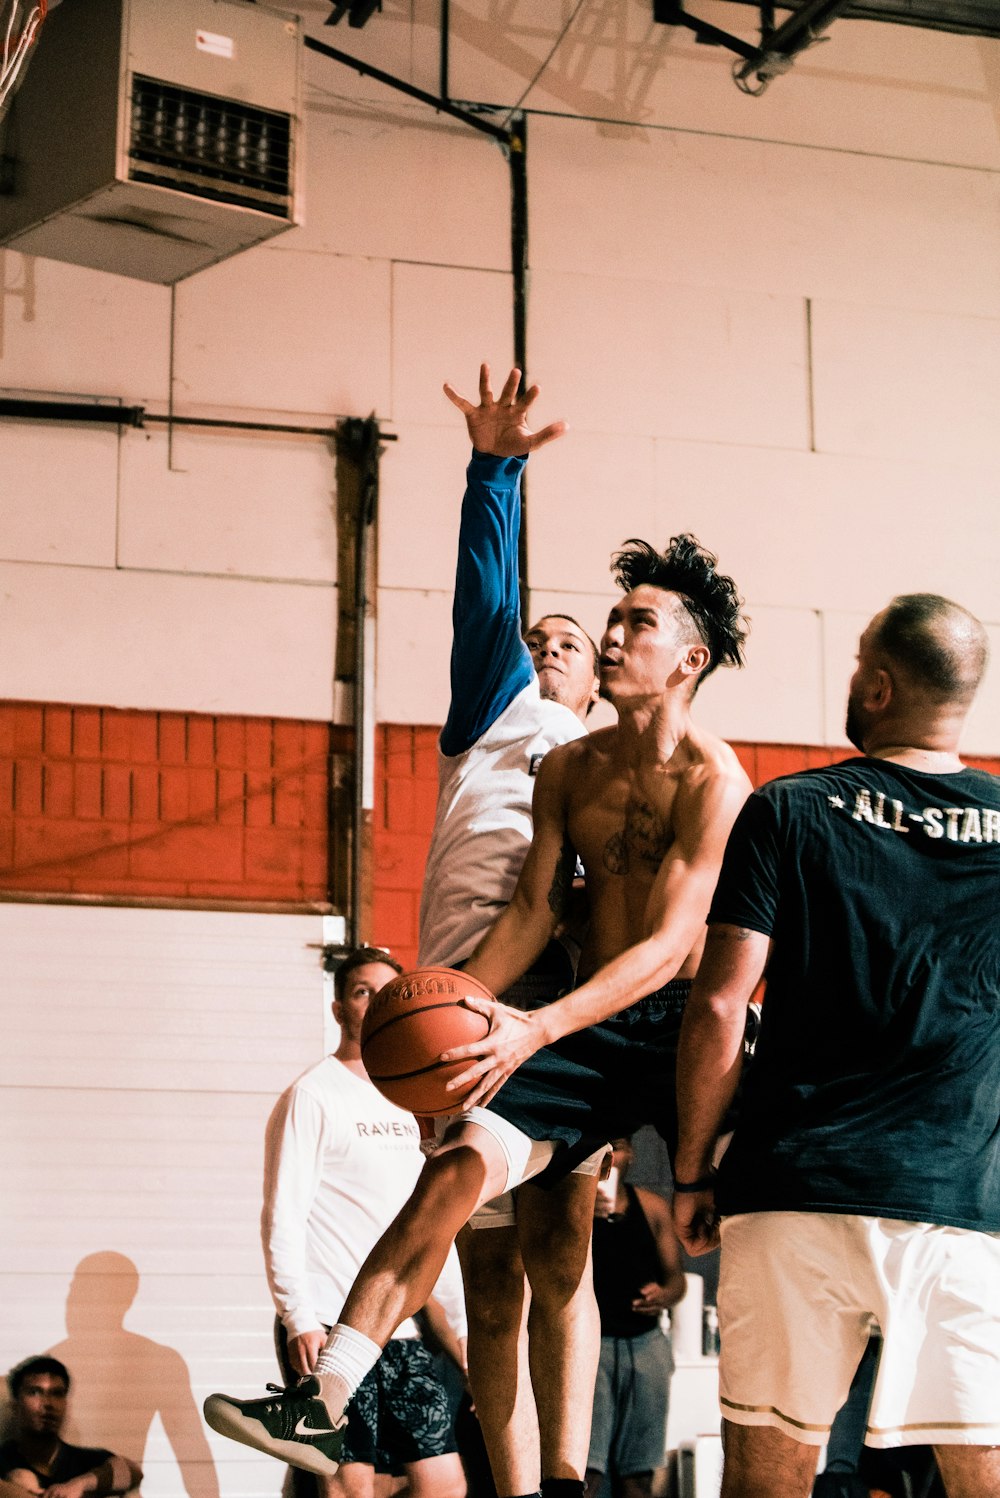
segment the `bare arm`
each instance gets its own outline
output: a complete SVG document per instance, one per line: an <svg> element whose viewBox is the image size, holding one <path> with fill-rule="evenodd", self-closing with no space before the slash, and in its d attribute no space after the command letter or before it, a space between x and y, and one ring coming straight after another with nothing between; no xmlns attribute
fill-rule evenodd
<svg viewBox="0 0 1000 1498"><path fill-rule="evenodd" d="M685 1010L680 1039L677 1068L679 1142L675 1164L676 1179L690 1183L710 1175L716 1144L727 1112L735 1096L742 1067L747 1008L766 965L771 940L765 934L720 923L710 928L699 972ZM711 1186L702 1192L674 1194L673 1219L676 1232L689 1254L697 1255L716 1247L719 1241Z"/></svg>
<svg viewBox="0 0 1000 1498"><path fill-rule="evenodd" d="M532 1024L506 1024L504 1016L494 1016L490 1032L482 1041L447 1052L448 1058L468 1058L475 1063L448 1085L455 1091L475 1078L478 1084L463 1102L463 1109L489 1100L515 1068L540 1047L612 1016L674 978L703 932L729 832L750 788L743 773L728 772L695 774L687 785L679 787L672 810L674 840L659 870L647 906L647 935L608 963L580 988L526 1017ZM481 977L479 967L470 963L471 970Z"/></svg>
<svg viewBox="0 0 1000 1498"><path fill-rule="evenodd" d="M463 1374L467 1375L466 1338L457 1336L441 1303L431 1296L424 1305L422 1312L434 1341L439 1345L441 1351L453 1361Z"/></svg>
<svg viewBox="0 0 1000 1498"><path fill-rule="evenodd" d="M566 834L565 782L568 765L573 755L573 745L552 749L540 764L534 790L532 808L533 838L510 903L476 947L465 968L494 993L502 993L529 968L544 949L568 909L576 858Z"/></svg>
<svg viewBox="0 0 1000 1498"><path fill-rule="evenodd" d="M86 1473L62 1483L53 1484L46 1491L55 1498L85 1498L87 1494L97 1498L105 1498L111 1494L123 1494L139 1487L144 1476L141 1467L127 1458L119 1455L111 1455L97 1467Z"/></svg>
<svg viewBox="0 0 1000 1498"><path fill-rule="evenodd" d="M636 1187L636 1194L655 1240L662 1271L657 1281L642 1286L632 1305L632 1310L654 1316L678 1303L685 1295L686 1285L681 1262L679 1244L673 1228L669 1206L662 1197L644 1188Z"/></svg>

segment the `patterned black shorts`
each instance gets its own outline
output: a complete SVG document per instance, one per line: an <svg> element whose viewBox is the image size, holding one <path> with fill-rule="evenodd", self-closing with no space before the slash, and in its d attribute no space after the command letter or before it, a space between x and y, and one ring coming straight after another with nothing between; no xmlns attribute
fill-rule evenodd
<svg viewBox="0 0 1000 1498"><path fill-rule="evenodd" d="M363 1380L347 1409L348 1423L341 1463L366 1463L379 1472L399 1473L405 1465L456 1451L453 1422L445 1389L425 1348L418 1339L396 1339L389 1342L375 1366Z"/></svg>

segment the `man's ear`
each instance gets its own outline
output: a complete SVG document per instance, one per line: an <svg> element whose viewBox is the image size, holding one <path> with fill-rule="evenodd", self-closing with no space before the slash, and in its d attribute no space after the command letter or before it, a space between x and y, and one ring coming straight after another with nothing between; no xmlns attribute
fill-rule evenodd
<svg viewBox="0 0 1000 1498"><path fill-rule="evenodd" d="M703 642L689 647L681 664L681 668L687 675L700 676L710 664L711 654L709 649Z"/></svg>
<svg viewBox="0 0 1000 1498"><path fill-rule="evenodd" d="M893 681L889 672L883 668L879 667L874 670L871 687L866 694L869 706L882 711L889 705L893 694Z"/></svg>

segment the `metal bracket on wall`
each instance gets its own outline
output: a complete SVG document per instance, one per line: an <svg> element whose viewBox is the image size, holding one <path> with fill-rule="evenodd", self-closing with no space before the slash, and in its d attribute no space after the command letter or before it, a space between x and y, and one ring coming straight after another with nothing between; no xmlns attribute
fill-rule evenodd
<svg viewBox="0 0 1000 1498"><path fill-rule="evenodd" d="M757 47L685 11L682 0L653 0L653 20L662 24L683 26L692 31L700 42L711 45L721 45L736 53L741 60L733 64L733 78L740 90L755 97L761 95L773 79L788 71L800 52L826 39L824 34L834 19L848 8L852 0L806 0L779 25L775 27L773 0L761 0L759 7L761 41Z"/></svg>

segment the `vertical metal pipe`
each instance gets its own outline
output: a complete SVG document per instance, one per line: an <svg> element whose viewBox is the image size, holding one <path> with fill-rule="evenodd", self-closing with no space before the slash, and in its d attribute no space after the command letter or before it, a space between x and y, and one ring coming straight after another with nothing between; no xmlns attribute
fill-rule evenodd
<svg viewBox="0 0 1000 1498"><path fill-rule="evenodd" d="M513 116L509 122L510 141L507 150L510 173L511 197L511 254L513 289L513 339L515 363L522 371L523 385L528 385L527 355L528 249L527 118L520 113ZM527 545L528 533L527 472L522 477L522 515L519 542L520 599L522 627L528 628Z"/></svg>
<svg viewBox="0 0 1000 1498"><path fill-rule="evenodd" d="M372 543L377 512L380 435L376 419L356 423L355 457L359 468L358 512L355 561L354 717L355 751L354 799L352 851L351 941L354 946L370 940L371 866L374 809L375 723L375 613L372 595L374 549Z"/></svg>
<svg viewBox="0 0 1000 1498"><path fill-rule="evenodd" d="M449 60L450 30L450 0L441 0L439 50L439 92L442 100L450 101Z"/></svg>

